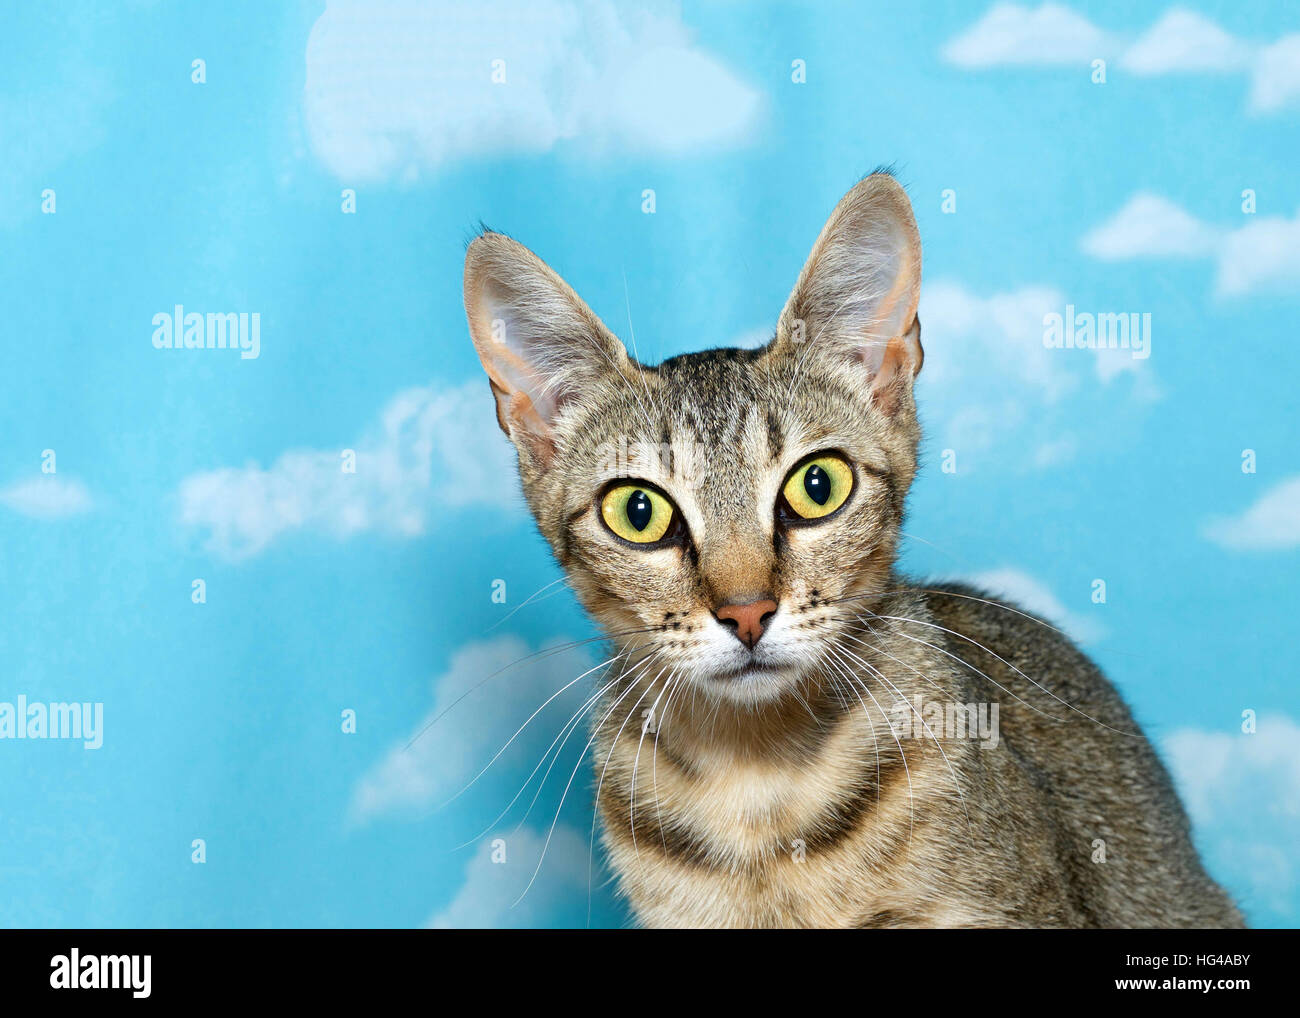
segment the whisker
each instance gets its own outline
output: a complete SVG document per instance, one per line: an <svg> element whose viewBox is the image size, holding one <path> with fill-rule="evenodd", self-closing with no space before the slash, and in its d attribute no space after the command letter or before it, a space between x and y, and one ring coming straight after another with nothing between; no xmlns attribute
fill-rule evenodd
<svg viewBox="0 0 1300 1018"><path fill-rule="evenodd" d="M588 749L597 736L609 714L607 714L595 728L579 755L573 771L561 795L560 801L549 829L536 867L526 886L519 896L512 904L512 908L518 905L526 895L535 881L543 863L551 841L569 791ZM628 690L621 694L615 702L615 708L631 690L635 688L635 684L629 684ZM647 693L643 693L641 698L633 705L632 713L636 708ZM653 683L646 691L652 688Z"/></svg>
<svg viewBox="0 0 1300 1018"><path fill-rule="evenodd" d="M623 651L579 675L550 695L523 723L473 778L461 790L441 804L437 809L440 810L451 804L472 787L491 767L542 710L571 687L591 673L608 666L627 654L627 651Z"/></svg>
<svg viewBox="0 0 1300 1018"><path fill-rule="evenodd" d="M900 536L925 545L946 556L956 561L961 561L958 556L946 549L928 540L906 532L901 529L897 531Z"/></svg>
<svg viewBox="0 0 1300 1018"><path fill-rule="evenodd" d="M628 322L629 334L633 349L633 359L637 365L637 374L641 381L645 397L650 401L656 412L662 415L663 409L651 394L645 372L640 369L640 362L630 308L630 294L625 270L623 270L623 278L625 297L625 304Z"/></svg>
<svg viewBox="0 0 1300 1018"><path fill-rule="evenodd" d="M867 710L859 695L858 700L862 704L864 715L867 719L871 729L872 745L875 755L875 759L877 782L876 788L877 792L877 807L881 801L882 789L882 782L879 745L873 720ZM823 660L837 670L841 676L847 677L845 670L839 663L827 660L823 654ZM851 687L843 687L837 680L836 685L843 692L852 692ZM845 700L845 707L851 706Z"/></svg>
<svg viewBox="0 0 1300 1018"><path fill-rule="evenodd" d="M568 585L568 577L563 575L546 584L536 591L496 622L489 626L486 632L491 632L506 622L523 608L534 602L535 599L544 600L553 595L549 594L539 599L539 595L557 584L563 584ZM553 590L552 594L557 593Z"/></svg>
<svg viewBox="0 0 1300 1018"><path fill-rule="evenodd" d="M590 918L591 896L591 879L594 850L595 831L600 810L600 796L608 766L625 726L637 707L658 681L667 667L666 664L647 685L645 690L625 718L610 743L610 747L601 769L593 802L593 812L589 843L589 863L588 872L589 894L588 908ZM592 737L588 744L596 738L610 715L608 713L593 731ZM634 684L630 684L629 689L634 688Z"/></svg>
<svg viewBox="0 0 1300 1018"><path fill-rule="evenodd" d="M842 633L841 636L851 640L859 645L889 657L893 660L911 669L919 677L928 682L945 697L953 697L953 691L946 689L932 678L909 664L868 643L860 637L849 633ZM863 619L864 624L873 635L877 632L870 628Z"/></svg>
<svg viewBox="0 0 1300 1018"><path fill-rule="evenodd" d="M614 687L620 681L617 677L591 695L570 718L554 738L517 792L497 817L475 836L455 847L452 851L459 851L477 842L500 823L527 789L533 779L559 743L561 753L571 732L605 692Z"/></svg>
<svg viewBox="0 0 1300 1018"><path fill-rule="evenodd" d="M612 686L622 681L629 681L628 688L618 695L614 704L602 719L600 724L604 723L623 698L633 687L632 679L641 675L649 668L660 652L656 649L639 661L633 668L623 672L613 680ZM530 815L538 800L544 787L568 740L577 729L576 723L552 759L523 815L512 831L518 831ZM579 761L583 758L580 754Z"/></svg>
<svg viewBox="0 0 1300 1018"><path fill-rule="evenodd" d="M553 739L519 789L498 816L477 835L451 850L458 851L476 842L498 825L528 788L536 774L550 757L558 742L559 747L522 820L515 827L512 832L517 831L532 810L550 772L572 733L577 727L581 720L599 701L602 696L619 683L627 673L626 671L616 676L588 697L569 719ZM626 668L633 671L657 652L653 652Z"/></svg>
<svg viewBox="0 0 1300 1018"><path fill-rule="evenodd" d="M942 654L961 664L968 669L981 676L1001 691L1024 706L1051 720L1064 723L1065 719L1049 714L1024 700L1016 694L999 683L986 673L960 656L953 653L942 647L919 638L910 636L891 627L889 632L905 640L925 646ZM855 613L855 617L870 628L870 622L863 616Z"/></svg>
<svg viewBox="0 0 1300 1018"><path fill-rule="evenodd" d="M657 748L659 739L666 725L669 712L680 685L679 681L670 676L669 684L672 690L668 699L665 703L663 720L656 725L655 736L652 748L652 789L655 801L657 816L657 821L663 847L667 850L666 836L663 828L661 803L657 786Z"/></svg>
<svg viewBox="0 0 1300 1018"><path fill-rule="evenodd" d="M973 831L969 808L956 773L948 756L930 727L916 708L887 677L885 673L846 647L841 649L874 673L881 681L885 683L912 712L921 723L943 757L958 795L961 799L968 827ZM892 659L898 661L897 657Z"/></svg>
<svg viewBox="0 0 1300 1018"><path fill-rule="evenodd" d="M461 694L450 704L422 727L405 745L404 751L408 750L448 713L467 697L492 679L497 677L510 669L540 656L543 660L549 657L593 643L609 642L617 638L643 634L655 631L659 627L642 627L542 648L504 666L480 680Z"/></svg>
<svg viewBox="0 0 1300 1018"><path fill-rule="evenodd" d="M891 724L889 729L899 751L901 760L904 767L908 785L909 803L909 830L908 841L910 846L914 825L914 801L913 788L910 771L905 752L900 741ZM846 676L849 680L851 688L855 691L860 688L869 696L887 724L889 719L867 686L853 675L851 669L846 669ZM840 657L840 652L837 646L832 646L832 652ZM867 713L866 703L857 695L865 713Z"/></svg>
<svg viewBox="0 0 1300 1018"><path fill-rule="evenodd" d="M630 784L629 803L629 820L634 851L639 859L639 849L636 843L635 820L635 803L636 779L640 753L643 745L647 726L643 724L634 761ZM650 721L656 725L656 734L658 729L657 710L660 701L668 692L672 685L675 674L675 668L666 681L663 689L650 708Z"/></svg>
<svg viewBox="0 0 1300 1018"><path fill-rule="evenodd" d="M995 600L951 591L938 588L896 587L876 591L862 592L830 600L829 604L836 604L895 593L917 593L932 594L975 601L993 607L1012 613L1028 620L1059 635L1069 638L1068 634L1047 622L1033 615Z"/></svg>
<svg viewBox="0 0 1300 1018"><path fill-rule="evenodd" d="M875 613L868 613L877 618L921 625L937 629L959 638L981 649L1039 689L1071 710L1088 720L1115 733L1141 738L1140 733L1123 732L1099 721L1063 699L1054 692L1030 677L1013 664L969 636L936 624L901 616L876 615Z"/></svg>

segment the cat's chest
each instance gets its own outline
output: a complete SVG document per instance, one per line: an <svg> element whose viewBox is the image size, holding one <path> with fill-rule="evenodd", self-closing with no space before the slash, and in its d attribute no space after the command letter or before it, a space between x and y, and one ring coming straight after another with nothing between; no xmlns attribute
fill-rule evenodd
<svg viewBox="0 0 1300 1018"><path fill-rule="evenodd" d="M693 760L690 769L661 763L657 775L638 774L634 811L630 783L619 781L617 794L601 793L609 856L641 924L654 926L857 926L875 914L913 912L920 906L913 866L887 848L893 843L886 828L895 819L892 804L874 788L845 787L833 767L710 766L711 760Z"/></svg>

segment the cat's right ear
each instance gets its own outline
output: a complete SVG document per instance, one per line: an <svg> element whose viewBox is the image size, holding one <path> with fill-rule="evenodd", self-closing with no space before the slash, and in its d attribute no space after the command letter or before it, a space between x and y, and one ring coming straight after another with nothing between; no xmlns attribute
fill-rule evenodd
<svg viewBox="0 0 1300 1018"><path fill-rule="evenodd" d="M524 246L504 235L488 232L475 239L467 251L464 278L464 299L471 336L496 398L498 422L511 441L544 469L554 454L554 424L560 414L574 401L581 401L597 376L611 372L628 373L632 365L622 344L576 294L551 268Z"/></svg>

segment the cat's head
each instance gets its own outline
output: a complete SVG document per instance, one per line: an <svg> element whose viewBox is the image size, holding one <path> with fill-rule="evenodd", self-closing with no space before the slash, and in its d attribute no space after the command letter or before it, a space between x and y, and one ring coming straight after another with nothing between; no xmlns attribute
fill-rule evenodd
<svg viewBox="0 0 1300 1018"><path fill-rule="evenodd" d="M772 343L760 350L721 349L680 356L655 367L641 366L564 281L528 249L502 235L488 232L471 243L466 260L465 298L472 339L490 379L499 423L517 448L524 491L538 524L585 606L647 674L684 676L704 692L747 704L779 697L821 662L829 642L846 635L856 609L889 582L907 489L915 473L918 432L911 382L923 362L917 309L921 266L920 240L908 198L893 177L874 173L842 198L817 240L782 313Z"/></svg>

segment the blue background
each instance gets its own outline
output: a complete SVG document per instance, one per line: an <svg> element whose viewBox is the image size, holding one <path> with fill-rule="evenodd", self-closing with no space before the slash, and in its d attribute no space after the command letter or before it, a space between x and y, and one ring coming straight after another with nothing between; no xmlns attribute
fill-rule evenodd
<svg viewBox="0 0 1300 1018"><path fill-rule="evenodd" d="M553 643L595 635L562 584L519 606L560 575L524 510L464 321L460 287L464 244L480 219L536 249L644 359L756 339L772 325L814 238L838 197L875 164L891 163L912 197L925 249L924 469L911 495L905 567L917 575L992 578L1075 633L1124 692L1183 786L1208 863L1259 925L1300 920L1300 755L1293 614L1300 585L1297 413L1297 109L1251 110L1248 72L1125 73L1123 49L1158 18L1115 2L1072 7L1117 40L1103 85L1084 58L967 65L944 54L987 13L980 5L697 5L655 11L656 28L718 73L699 84L684 57L630 108L597 115L605 96L571 69L622 74L603 4L585 5L544 80L502 40L510 88L533 89L570 120L554 137L529 138L492 95L486 59L461 81L454 40L495 31L443 5L429 7L410 68L454 58L432 95L468 118L460 132L399 117L379 134L329 132L346 118L311 86L353 69L373 111L385 109L402 76L366 84L384 56L312 64L309 41L323 4L29 5L10 13L0 85L0 289L6 310L0 424L0 699L102 701L105 745L0 740L0 921L7 925L138 926L626 924L596 859L587 911L592 775L575 734L521 827L536 781L501 825L492 823L587 693L557 699L466 793L444 808L554 688L599 661L595 643L503 671L404 749L460 684ZM1105 375L1092 352L1043 350L1040 314L1069 304L1082 310L1151 313L1152 357ZM1163 196L1217 238L1182 252L1097 258L1084 240L1141 192ZM180 302L190 310L259 312L262 355L154 349L151 316ZM1244 189L1287 238L1260 285L1221 293L1217 250L1246 223ZM1194 9L1258 47L1300 31L1300 15L1201 3ZM1270 496L1276 534L1253 541L1220 536ZM383 414L407 393L415 422L386 433ZM559 810L551 849L524 901L513 908ZM394 45L378 11L355 44ZM488 863L491 837L505 839L507 865ZM340 472L341 450L359 450L357 474Z"/></svg>

